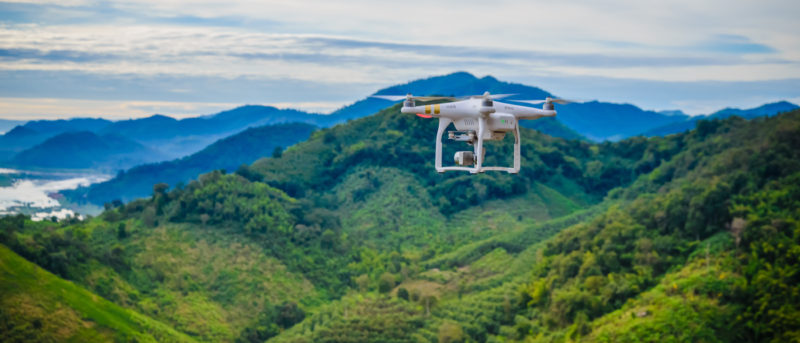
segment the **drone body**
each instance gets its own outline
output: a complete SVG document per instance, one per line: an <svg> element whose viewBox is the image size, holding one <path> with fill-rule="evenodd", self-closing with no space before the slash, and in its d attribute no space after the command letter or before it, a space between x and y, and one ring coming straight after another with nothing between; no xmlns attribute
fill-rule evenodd
<svg viewBox="0 0 800 343"><path fill-rule="evenodd" d="M414 97L410 95L404 96L381 96L377 95L372 97L395 101L405 99L401 112L417 115L424 118L439 117L439 126L435 142L436 146L435 167L438 172L452 171L457 170L473 173L481 173L487 171L505 171L509 173L519 173L521 161L520 152L520 143L519 120L533 120L543 117L551 117L557 115L552 103L569 103L565 100L547 98L547 100L514 100L533 104L545 103L542 109L493 101L508 96L512 94L491 95L487 91L484 95L468 97L465 101L450 97ZM485 151L482 144L486 141L502 140L509 131L514 135L514 167L483 166ZM442 137L444 132L452 122L457 130L448 132L448 139L465 142L473 146L473 151L458 151L453 158L458 166L442 167ZM416 106L415 100L435 100L444 99L457 101L438 104Z"/></svg>

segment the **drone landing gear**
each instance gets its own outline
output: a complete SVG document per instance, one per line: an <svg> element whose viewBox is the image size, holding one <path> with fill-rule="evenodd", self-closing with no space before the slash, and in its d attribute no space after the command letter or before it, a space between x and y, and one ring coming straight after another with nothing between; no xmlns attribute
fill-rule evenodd
<svg viewBox="0 0 800 343"><path fill-rule="evenodd" d="M445 167L442 166L442 137L444 132L453 120L442 117L439 120L439 126L436 138L435 165L435 169L440 173L447 171L468 171L473 174L480 173L487 171L505 171L512 174L518 173L520 169L520 136L518 124L514 129L514 165L512 168L504 167L483 167L482 165L485 154L483 147L486 125L486 121L483 117L479 119L479 128L477 133L473 131L452 131L448 133L448 138L457 141L462 141L466 142L474 147L474 152L465 151L457 152L455 158L457 163L464 165L474 165L474 167L459 166Z"/></svg>

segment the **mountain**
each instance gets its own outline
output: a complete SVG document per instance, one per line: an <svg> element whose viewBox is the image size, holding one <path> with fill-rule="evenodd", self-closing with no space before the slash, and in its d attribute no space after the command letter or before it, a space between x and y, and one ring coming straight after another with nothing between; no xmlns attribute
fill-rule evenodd
<svg viewBox="0 0 800 343"><path fill-rule="evenodd" d="M729 117L734 115L742 117L746 119L751 119L762 116L770 116L797 109L797 105L784 101L770 103L754 108L742 110L743 109L728 108L715 112L709 115L703 115L690 117L685 120L669 124L651 129L644 132L644 136L662 136L687 131L692 129L696 126L698 121L708 119L720 119Z"/></svg>
<svg viewBox="0 0 800 343"><path fill-rule="evenodd" d="M281 123L298 122L327 127L369 115L391 105L388 101L368 97L341 108L328 115L313 114L295 110L274 108L269 106L248 105L211 115L178 120L164 115L154 115L150 117L111 122L103 119L79 118L67 120L43 120L27 122L24 127L40 133L36 139L18 140L4 144L0 154L0 161L9 159L17 153L57 134L72 131L90 131L99 135L116 134L135 141L159 152L166 159L180 158L194 153L218 140L251 127ZM559 115L555 118L550 118L537 121L523 121L522 125L553 136L571 139L589 139L594 141L617 140L642 134L651 135L662 135L683 131L692 126L697 118L690 118L679 111L656 112L643 110L630 104L616 104L593 101L587 103L564 105L556 105ZM427 94L450 95L480 94L486 91L497 94L504 93L517 94L506 99L542 99L553 94L535 87L500 81L490 76L479 78L464 71L412 81L378 90L375 94ZM733 109L727 109L710 116L715 118L735 114L750 118L760 113L771 114L790 109L795 105L783 102L745 111Z"/></svg>
<svg viewBox="0 0 800 343"><path fill-rule="evenodd" d="M112 122L108 120L99 118L72 118L70 119L46 120L40 120L30 121L24 124L24 127L46 135L51 136L67 132L84 131L97 132L107 126Z"/></svg>
<svg viewBox="0 0 800 343"><path fill-rule="evenodd" d="M122 136L110 134L101 136L88 131L78 131L59 134L33 147L17 153L10 161L10 165L20 168L39 168L96 169L110 171L164 158L157 152Z"/></svg>
<svg viewBox="0 0 800 343"><path fill-rule="evenodd" d="M40 143L47 139L47 137L32 129L22 126L17 126L3 135L0 135L0 162L9 160L16 154L25 149Z"/></svg>
<svg viewBox="0 0 800 343"><path fill-rule="evenodd" d="M21 125L25 124L25 121L15 120L0 119L0 135L1 135L9 131L15 127Z"/></svg>
<svg viewBox="0 0 800 343"><path fill-rule="evenodd" d="M558 115L555 120L544 121L522 122L524 126L536 129L548 134L564 138L575 139L585 137L595 141L616 140L637 135L649 129L671 123L683 121L689 116L677 113L664 114L651 111L646 111L630 104L614 104L594 101L580 104L557 105ZM432 77L378 90L374 95L399 95L405 94L454 96L480 94L486 91L495 94L517 94L503 100L526 99L542 99L555 96L539 88L500 81L490 76L479 78L465 72L458 72L447 75ZM340 123L346 120L365 116L386 107L389 102L379 99L367 98L340 109L327 116L328 123Z"/></svg>
<svg viewBox="0 0 800 343"><path fill-rule="evenodd" d="M319 115L289 109L284 110L266 106L243 106L232 110L221 112L211 116L197 117L178 120L167 116L158 115L142 118L118 121L111 121L103 119L81 118L58 120L43 120L31 121L22 126L28 133L25 139L7 135L0 136L0 161L11 159L15 154L63 133L79 131L91 132L99 136L122 136L155 151L153 156L157 156L162 160L183 157L194 153L216 141L249 128L275 123L296 122L314 122ZM69 164L62 166L52 163L52 168L71 168ZM152 158L145 161L154 161Z"/></svg>
<svg viewBox="0 0 800 343"><path fill-rule="evenodd" d="M274 107L247 105L210 116L196 117L178 120L161 115L157 115L145 118L114 122L100 131L106 133L117 133L167 152L168 156L175 158L193 154L217 140L239 132L248 128L271 124L292 122L313 123L319 115L288 109L278 109Z"/></svg>
<svg viewBox="0 0 800 343"><path fill-rule="evenodd" d="M800 111L747 121L739 117L701 121L693 131L662 137L637 137L599 144L558 138L522 129L523 170L518 174L435 173L429 138L437 123L401 114L397 105L373 115L314 132L309 139L274 157L264 158L231 174L217 170L197 177L182 188L154 187L152 197L112 206L100 216L83 221L32 222L14 217L0 218L0 242L22 257L124 309L141 314L201 341L279 342L648 341L670 337L685 341L791 341L800 334L799 237L800 162ZM511 145L509 140L488 147L487 163L507 163ZM31 272L0 279L0 286L24 295L34 291L14 283ZM20 334L37 333L24 309ZM57 314L44 312L44 322Z"/></svg>
<svg viewBox="0 0 800 343"><path fill-rule="evenodd" d="M153 186L158 183L166 183L173 187L188 182L201 174L220 169L235 171L241 164L249 164L262 157L272 155L276 152L308 138L315 127L309 124L291 123L264 126L250 129L220 140L200 151L184 158L158 163L140 165L120 173L110 180L72 191L65 192L68 198L78 201L87 201L97 204L102 204L116 200L128 201L147 196L152 192Z"/></svg>
<svg viewBox="0 0 800 343"><path fill-rule="evenodd" d="M761 106L749 109L727 108L716 112L709 115L708 118L720 119L729 117L734 115L749 119L762 116L770 116L785 112L788 112L800 108L796 105L783 100L778 102L765 104Z"/></svg>
<svg viewBox="0 0 800 343"><path fill-rule="evenodd" d="M556 107L558 119L568 127L594 141L617 140L639 135L652 128L685 121L688 116L671 114L667 115L652 111L646 111L629 104L616 104L593 101L584 103L577 103Z"/></svg>
<svg viewBox="0 0 800 343"><path fill-rule="evenodd" d="M519 96L513 98L542 99L552 95L538 88L500 81L490 76L478 78L471 74L464 72L456 72L447 75L431 77L385 88L378 91L372 95L402 95L410 93L417 95L433 95L452 96L473 95L482 94L487 91L496 94L506 94L513 93ZM366 98L335 111L328 116L330 123L340 123L345 121L370 115L386 107L390 103L385 100L373 98Z"/></svg>

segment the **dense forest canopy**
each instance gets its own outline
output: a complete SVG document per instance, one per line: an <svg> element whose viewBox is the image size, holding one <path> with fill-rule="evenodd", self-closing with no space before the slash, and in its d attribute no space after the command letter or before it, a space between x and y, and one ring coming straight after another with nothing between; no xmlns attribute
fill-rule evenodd
<svg viewBox="0 0 800 343"><path fill-rule="evenodd" d="M748 121L738 117L700 122L688 133L597 144L551 137L532 130L523 129L523 168L520 174L437 174L432 167L434 122L400 114L397 105L374 115L316 131L307 141L233 171L214 170L178 188L156 183L151 196L127 203L111 203L101 216L81 221L33 222L19 215L0 218L3 261L32 261L50 273L14 270L5 262L0 265L0 331L8 341L45 340L179 340L257 342L380 342L649 341L671 338L677 341L792 341L800 339L800 134L800 111ZM56 284L70 279L77 287L66 291L77 297L92 294L109 302L78 307L72 296L55 296L56 289L20 287L32 277L46 278ZM508 140L490 147L487 163L504 163L512 146ZM83 330L57 330L51 323L62 322ZM113 322L98 320L111 310L121 313Z"/></svg>

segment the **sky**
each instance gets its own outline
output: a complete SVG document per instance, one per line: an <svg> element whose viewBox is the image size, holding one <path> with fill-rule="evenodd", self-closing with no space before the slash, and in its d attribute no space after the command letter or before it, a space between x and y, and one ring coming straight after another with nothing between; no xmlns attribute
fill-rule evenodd
<svg viewBox="0 0 800 343"><path fill-rule="evenodd" d="M0 118L29 120L74 117L134 118L159 113L177 117L211 114L245 104L258 104L326 113L370 95L381 88L426 77L466 71L480 77L491 75L501 80L535 86L562 97L633 104L651 110L681 110L689 114L707 114L725 107L749 108L783 99L800 104L800 1L701 0L515 1L291 1L141 0L119 1L68 0L0 1Z"/></svg>

